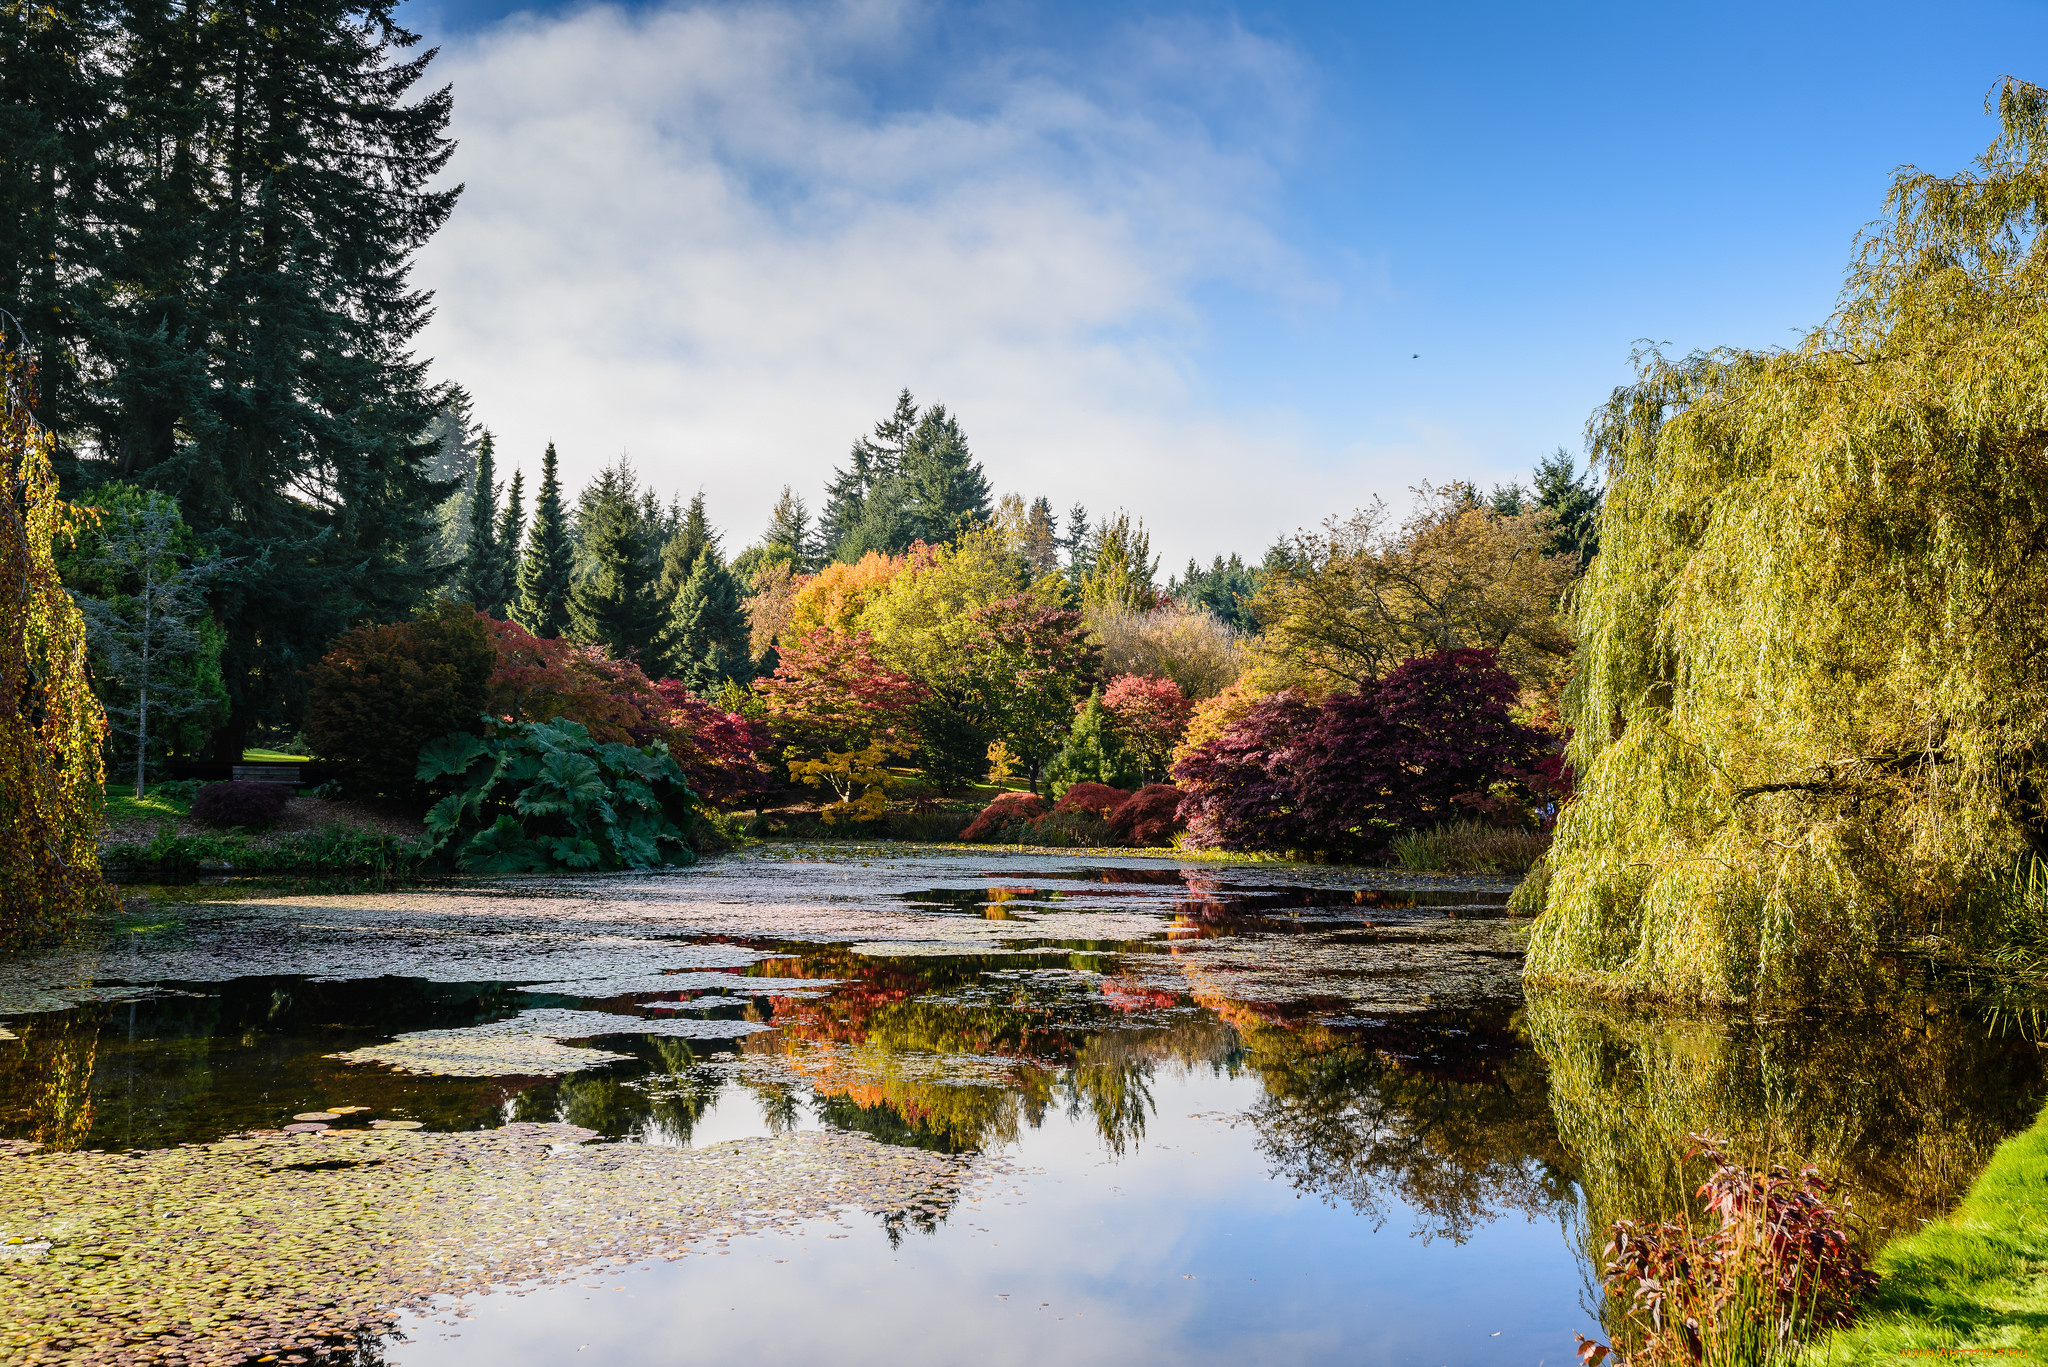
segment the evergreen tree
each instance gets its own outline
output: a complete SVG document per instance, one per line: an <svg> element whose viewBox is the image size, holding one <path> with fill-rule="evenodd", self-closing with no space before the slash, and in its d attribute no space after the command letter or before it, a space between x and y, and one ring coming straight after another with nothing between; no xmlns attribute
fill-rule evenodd
<svg viewBox="0 0 2048 1367"><path fill-rule="evenodd" d="M893 413L876 424L873 437L856 438L847 467L835 471L827 486L825 507L819 519L818 536L827 555L850 564L871 548L894 554L902 548L865 545L850 555L840 549L868 517L868 503L878 487L900 474L906 449L918 421L917 406L908 388L900 391ZM873 538L873 528L863 541Z"/></svg>
<svg viewBox="0 0 2048 1367"><path fill-rule="evenodd" d="M656 595L659 567L658 549L650 534L659 524L660 505L654 504L651 527L647 501L639 495L631 468L623 458L617 465L605 469L580 495L576 531L581 563L569 596L570 631L578 640L604 645L615 657L645 661L659 669L667 641L666 615Z"/></svg>
<svg viewBox="0 0 2048 1367"><path fill-rule="evenodd" d="M1583 476L1577 474L1573 457L1562 447L1536 466L1532 495L1534 505L1549 510L1556 516L1559 530L1550 543L1552 553L1569 552L1578 558L1582 566L1589 564L1599 548L1599 514L1603 498L1602 491L1592 483L1590 470Z"/></svg>
<svg viewBox="0 0 2048 1367"><path fill-rule="evenodd" d="M105 145L116 74L109 61L114 35L108 5L100 0L59 5L19 4L0 7L0 300L14 317L38 370L31 415L54 436L59 468L69 474L68 436L76 430L79 413L79 363L99 262L99 249L91 231L107 150Z"/></svg>
<svg viewBox="0 0 2048 1367"><path fill-rule="evenodd" d="M472 487L467 550L458 585L458 598L487 614L501 617L508 593L502 549L499 543L497 502L499 487L495 480L493 438L486 431L479 445Z"/></svg>
<svg viewBox="0 0 2048 1367"><path fill-rule="evenodd" d="M1080 709L1064 744L1046 768L1048 786L1057 797L1077 783L1092 782L1133 791L1144 783L1142 763L1130 753L1102 704L1101 690L1094 691Z"/></svg>
<svg viewBox="0 0 2048 1367"><path fill-rule="evenodd" d="M992 519L989 483L970 450L963 432L944 406L935 404L923 410L905 448L900 477L908 490L907 500L918 538L934 544L948 544L973 527L988 524Z"/></svg>
<svg viewBox="0 0 2048 1367"><path fill-rule="evenodd" d="M517 621L536 637L559 638L569 627L568 599L572 582L573 550L562 504L556 448L550 441L543 458L542 477L519 576L518 605L514 614Z"/></svg>
<svg viewBox="0 0 2048 1367"><path fill-rule="evenodd" d="M499 614L503 615L517 595L521 544L524 528L523 497L523 471L516 468L507 503L497 525L496 534L500 578L504 589Z"/></svg>
<svg viewBox="0 0 2048 1367"><path fill-rule="evenodd" d="M1122 512L1105 522L1097 534L1090 565L1081 587L1083 601L1090 606L1108 606L1147 612L1157 605L1155 582L1157 559L1150 555L1149 535L1141 522L1134 522L1128 513Z"/></svg>
<svg viewBox="0 0 2048 1367"><path fill-rule="evenodd" d="M1024 538L1024 554L1036 575L1054 574L1059 568L1059 555L1061 544L1058 532L1058 521L1047 498L1040 496L1034 500L1028 512Z"/></svg>
<svg viewBox="0 0 2048 1367"><path fill-rule="evenodd" d="M785 484L771 513L771 518L763 540L764 551L763 566L779 563L788 565L795 573L806 573L815 567L808 511L802 498Z"/></svg>
<svg viewBox="0 0 2048 1367"><path fill-rule="evenodd" d="M1238 631L1249 634L1257 628L1251 605L1258 589L1259 571L1245 565L1240 556L1233 554L1227 561L1218 555L1206 570L1192 557L1183 576L1169 579L1166 593L1190 607L1206 610Z"/></svg>
<svg viewBox="0 0 2048 1367"><path fill-rule="evenodd" d="M440 400L408 346L431 313L431 297L409 282L410 257L446 220L460 191L431 188L450 155L448 90L412 97L433 53L401 58L417 42L381 0L223 0L209 5L130 0L107 128L109 151L94 189L95 243L84 337L99 375L85 419L112 468L92 476L136 479L172 496L198 536L244 568L223 584L214 604L229 636L223 664L233 710L214 750L237 757L249 728L293 707L303 670L347 622L401 616L442 581L432 510L450 490L427 475L435 444L426 436Z"/></svg>
<svg viewBox="0 0 2048 1367"><path fill-rule="evenodd" d="M672 609L678 595L689 579L700 557L707 548L717 552L719 537L709 526L703 493L700 488L677 520L676 528L663 545L657 595L666 608Z"/></svg>
<svg viewBox="0 0 2048 1367"><path fill-rule="evenodd" d="M686 582L676 596L670 619L669 648L671 667L668 672L699 697L712 698L728 683L745 686L753 676L750 636L751 629L739 585L714 548L707 544L699 555Z"/></svg>
<svg viewBox="0 0 2048 1367"><path fill-rule="evenodd" d="M1077 590L1092 570L1095 558L1096 542L1086 507L1078 502L1071 507L1067 517L1067 533L1060 543L1067 553L1067 578Z"/></svg>

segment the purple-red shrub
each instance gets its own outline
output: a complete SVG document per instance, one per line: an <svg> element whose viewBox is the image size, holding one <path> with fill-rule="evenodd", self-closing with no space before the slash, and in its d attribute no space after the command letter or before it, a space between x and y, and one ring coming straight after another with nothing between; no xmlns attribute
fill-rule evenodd
<svg viewBox="0 0 2048 1367"><path fill-rule="evenodd" d="M733 808L774 788L776 774L764 757L774 748L774 738L764 724L721 709L690 694L682 682L668 678L652 686L667 708L663 738L696 795L714 807Z"/></svg>
<svg viewBox="0 0 2048 1367"><path fill-rule="evenodd" d="M1115 812L1132 797L1131 791L1096 782L1084 781L1071 785L1051 809L1056 813L1087 812L1106 820L1112 819Z"/></svg>
<svg viewBox="0 0 2048 1367"><path fill-rule="evenodd" d="M1110 830L1120 844L1143 847L1166 845L1182 827L1178 812L1183 796L1181 790L1169 784L1148 784L1137 791L1109 817Z"/></svg>
<svg viewBox="0 0 2048 1367"><path fill-rule="evenodd" d="M1360 691L1328 697L1306 741L1307 763L1300 768L1296 791L1306 818L1306 848L1347 859L1376 854L1398 835L1459 819L1490 818L1524 824L1530 803L1529 781L1544 755L1555 753L1554 737L1512 718L1520 690L1491 650L1457 649L1409 659Z"/></svg>
<svg viewBox="0 0 2048 1367"><path fill-rule="evenodd" d="M996 841L1013 828L1019 828L1048 814L1049 809L1043 798L1035 794L1020 792L1008 792L997 797L962 832L959 839L966 842Z"/></svg>
<svg viewBox="0 0 2048 1367"><path fill-rule="evenodd" d="M287 785L252 781L226 781L207 784L196 792L190 810L191 819L212 826L267 827L280 818L292 793Z"/></svg>
<svg viewBox="0 0 2048 1367"><path fill-rule="evenodd" d="M1285 693L1262 699L1214 740L1184 754L1173 772L1185 794L1180 810L1195 843L1251 850L1303 850L1352 860L1377 854L1397 835L1462 819L1490 819L1520 826L1535 818L1537 804L1564 794L1558 737L1512 718L1518 688L1489 650L1459 649L1411 659L1355 692L1334 694L1317 706Z"/></svg>
<svg viewBox="0 0 2048 1367"><path fill-rule="evenodd" d="M1286 690L1256 701L1217 738L1181 756L1172 773L1183 794L1179 810L1193 844L1245 850L1283 850L1305 848L1306 819L1298 809L1298 776L1305 739L1318 714L1315 705Z"/></svg>

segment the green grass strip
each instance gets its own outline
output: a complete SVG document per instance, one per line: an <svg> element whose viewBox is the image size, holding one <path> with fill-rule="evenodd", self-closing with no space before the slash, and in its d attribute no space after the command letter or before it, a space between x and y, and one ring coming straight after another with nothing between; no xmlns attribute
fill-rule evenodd
<svg viewBox="0 0 2048 1367"><path fill-rule="evenodd" d="M1811 1360L1822 1363L2019 1362L2048 1360L2048 1109L2031 1128L2004 1143L1952 1216L1886 1246L1874 1262L1883 1280L1858 1325L1818 1344Z"/></svg>

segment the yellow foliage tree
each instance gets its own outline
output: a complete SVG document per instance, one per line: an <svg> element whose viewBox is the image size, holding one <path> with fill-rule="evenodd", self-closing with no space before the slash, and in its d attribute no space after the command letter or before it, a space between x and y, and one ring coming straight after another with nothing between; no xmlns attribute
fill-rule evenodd
<svg viewBox="0 0 2048 1367"><path fill-rule="evenodd" d="M56 537L69 535L83 513L60 500L48 456L49 436L31 418L31 373L17 352L0 353L0 472L6 479L5 499L0 501L0 933L17 940L61 929L106 898L96 850L104 802L101 748L108 723L88 684L86 624L60 580L51 549Z"/></svg>
<svg viewBox="0 0 2048 1367"><path fill-rule="evenodd" d="M1558 827L1531 947L1529 978L1612 992L1717 999L1790 999L1870 990L1884 946L1931 934L1982 944L2038 931L2014 875L2048 852L2048 410L2048 92L2012 81L1997 93L2003 131L1972 173L1943 178L1908 169L1893 182L1886 218L1867 233L1835 316L1790 350L1641 357L1639 376L1594 417L1591 435L1609 478L1599 553L1574 598L1579 667L1567 695L1580 790Z"/></svg>
<svg viewBox="0 0 2048 1367"><path fill-rule="evenodd" d="M801 582L792 600L790 620L784 629L798 637L820 627L848 634L860 628L861 615L870 601L906 566L906 558L869 551L857 563L832 563Z"/></svg>
<svg viewBox="0 0 2048 1367"><path fill-rule="evenodd" d="M893 666L925 681L943 680L963 671L967 641L978 629L971 615L977 610L1026 590L1052 601L1060 597L1060 587L1052 575L1032 580L1023 561L1011 552L1002 531L991 528L970 529L951 545L912 554L909 564L872 595L861 614L859 626L872 634L877 654Z"/></svg>
<svg viewBox="0 0 2048 1367"><path fill-rule="evenodd" d="M1379 677L1406 658L1452 648L1496 648L1503 666L1527 688L1542 688L1559 673L1571 646L1559 615L1563 596L1579 570L1575 556L1550 552L1556 521L1546 509L1505 516L1479 504L1468 486L1454 484L1439 488L1423 485L1415 512L1398 526L1382 501L1293 540L1292 563L1268 570L1253 606L1262 629L1252 646L1259 686L1268 692L1288 687L1314 695Z"/></svg>

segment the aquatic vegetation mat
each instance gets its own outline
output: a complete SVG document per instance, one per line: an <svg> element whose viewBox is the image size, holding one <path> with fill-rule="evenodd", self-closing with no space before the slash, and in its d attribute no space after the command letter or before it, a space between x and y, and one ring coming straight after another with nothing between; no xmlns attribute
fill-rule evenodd
<svg viewBox="0 0 2048 1367"><path fill-rule="evenodd" d="M748 1021L707 1020L668 1016L649 1018L541 1007L501 1021L474 1026L406 1033L392 1042L329 1056L350 1062L383 1064L406 1072L454 1077L555 1076L631 1057L595 1048L569 1048L560 1041L632 1034L676 1038L731 1039L771 1027Z"/></svg>
<svg viewBox="0 0 2048 1367"><path fill-rule="evenodd" d="M948 1210L958 1196L964 1161L845 1135L806 1132L690 1150L636 1145L584 1145L592 1132L566 1124L514 1124L495 1130L453 1134L386 1129L255 1136L128 1154L34 1152L17 1143L0 1152L0 1360L23 1364L236 1363L292 1353L313 1355L389 1329L403 1310L426 1309L433 1298L564 1277L592 1265L677 1256L715 1236L826 1217L850 1207L874 1215Z"/></svg>

